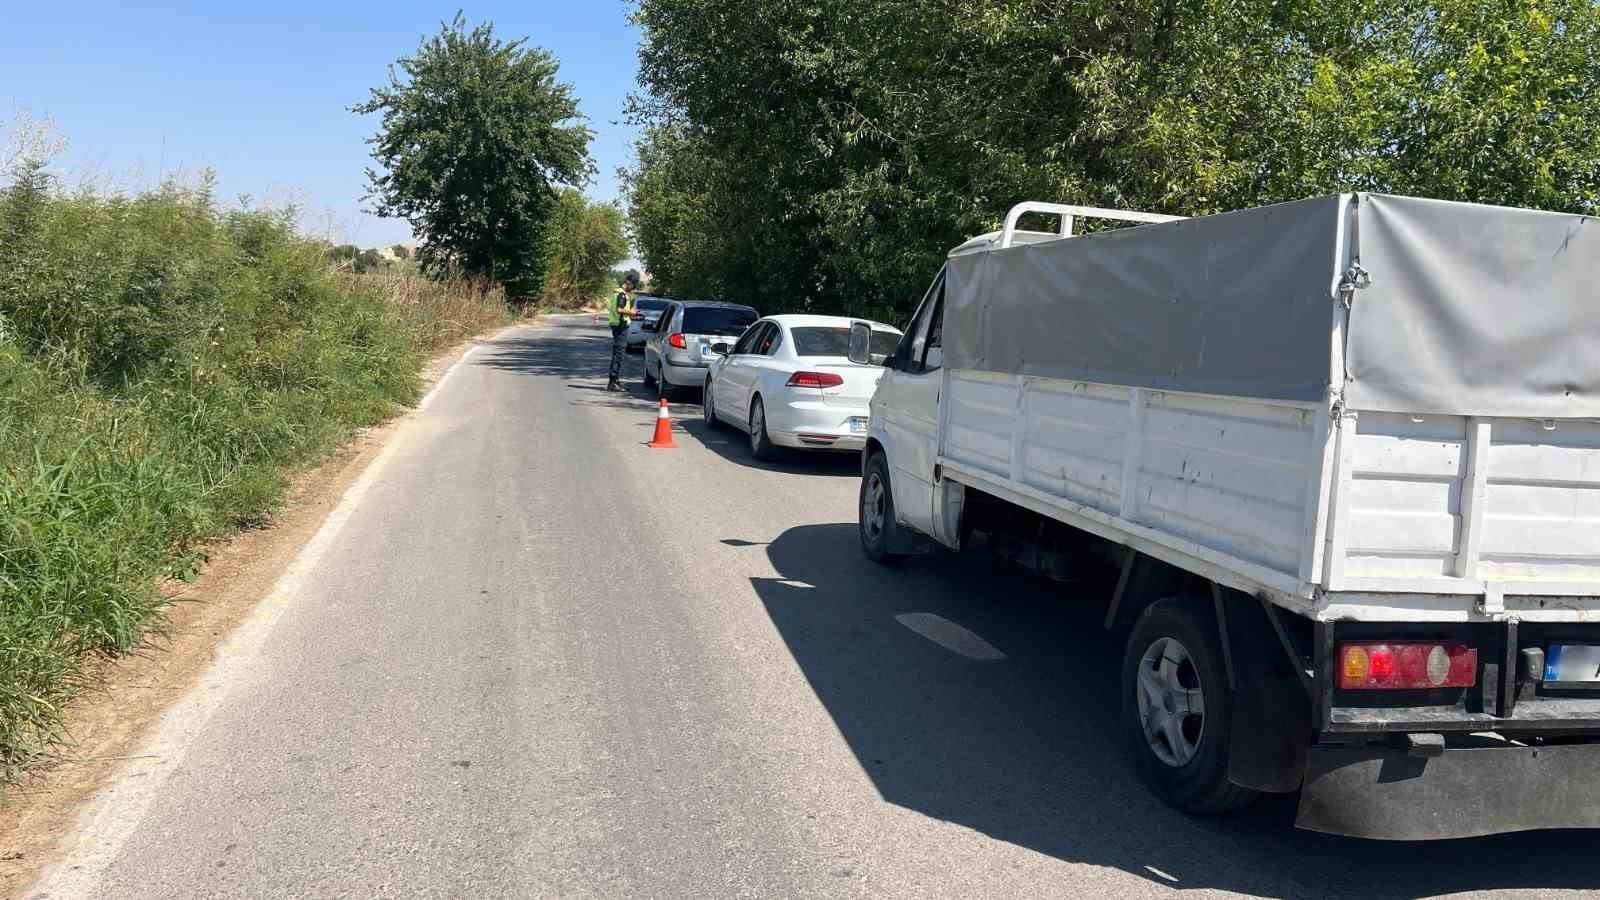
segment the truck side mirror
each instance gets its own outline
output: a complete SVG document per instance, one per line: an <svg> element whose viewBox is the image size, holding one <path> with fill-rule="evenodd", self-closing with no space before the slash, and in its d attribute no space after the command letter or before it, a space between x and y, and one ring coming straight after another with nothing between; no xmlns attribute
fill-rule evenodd
<svg viewBox="0 0 1600 900"><path fill-rule="evenodd" d="M863 365L870 365L871 327L868 323L856 321L851 324L847 358L853 363Z"/></svg>

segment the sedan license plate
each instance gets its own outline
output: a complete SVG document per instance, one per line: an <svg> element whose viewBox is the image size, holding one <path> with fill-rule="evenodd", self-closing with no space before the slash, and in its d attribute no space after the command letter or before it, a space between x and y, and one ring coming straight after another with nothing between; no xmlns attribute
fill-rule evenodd
<svg viewBox="0 0 1600 900"><path fill-rule="evenodd" d="M1547 651L1545 679L1547 683L1579 684L1600 689L1600 645L1552 644Z"/></svg>
<svg viewBox="0 0 1600 900"><path fill-rule="evenodd" d="M852 434L861 434L867 432L868 419L866 417L856 416L849 419L850 429Z"/></svg>

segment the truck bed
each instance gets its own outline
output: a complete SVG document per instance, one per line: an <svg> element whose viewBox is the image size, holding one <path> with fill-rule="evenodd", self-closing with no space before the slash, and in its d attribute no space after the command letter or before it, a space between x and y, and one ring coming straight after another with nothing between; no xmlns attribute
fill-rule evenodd
<svg viewBox="0 0 1600 900"><path fill-rule="evenodd" d="M1110 538L1317 619L1476 621L1512 614L1527 621L1600 621L1600 421L1571 419L1541 421L1328 409L1324 404L1228 397L1031 376L953 369L946 371L939 465L945 476Z"/></svg>
<svg viewBox="0 0 1600 900"><path fill-rule="evenodd" d="M1600 622L1600 326L1593 291L1600 278L1600 225L1588 217L1368 194L1330 196L1190 220L1162 222L1062 239L974 239L949 254L939 464L948 476L1320 620Z"/></svg>

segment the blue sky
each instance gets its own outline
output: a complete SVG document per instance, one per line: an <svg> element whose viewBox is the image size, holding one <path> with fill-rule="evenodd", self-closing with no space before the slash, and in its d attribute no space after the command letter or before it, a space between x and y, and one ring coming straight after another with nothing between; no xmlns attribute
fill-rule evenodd
<svg viewBox="0 0 1600 900"><path fill-rule="evenodd" d="M386 78L388 63L415 50L420 37L453 16L458 7L399 1L367 4L231 3L194 4L61 0L0 5L0 121L9 120L13 105L52 119L70 146L58 170L128 189L156 184L162 174L216 170L219 198L231 204L242 193L267 202L301 201L308 231L334 227L344 240L371 247L410 239L407 223L362 214L369 137L378 119L346 111ZM572 83L596 136L591 150L600 171L586 192L601 201L616 197L615 169L628 162L634 130L622 122L625 99L635 85L637 31L628 24L625 0L534 1L461 7L470 22L491 20L502 38L525 37L557 55L561 80Z"/></svg>

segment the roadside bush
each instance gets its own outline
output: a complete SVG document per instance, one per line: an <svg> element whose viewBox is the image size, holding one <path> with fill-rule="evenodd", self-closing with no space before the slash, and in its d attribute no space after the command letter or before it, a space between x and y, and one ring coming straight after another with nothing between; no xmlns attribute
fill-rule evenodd
<svg viewBox="0 0 1600 900"><path fill-rule="evenodd" d="M60 709L80 685L86 655L125 653L162 622L162 579L190 577L201 562L205 541L268 521L294 467L314 461L358 429L381 421L417 397L419 367L430 353L507 319L503 293L480 284L426 281L415 277L335 273L322 246L297 236L285 214L218 210L207 186L170 186L134 197L59 196L36 167L19 173L0 193L0 779L8 777L60 737Z"/></svg>

